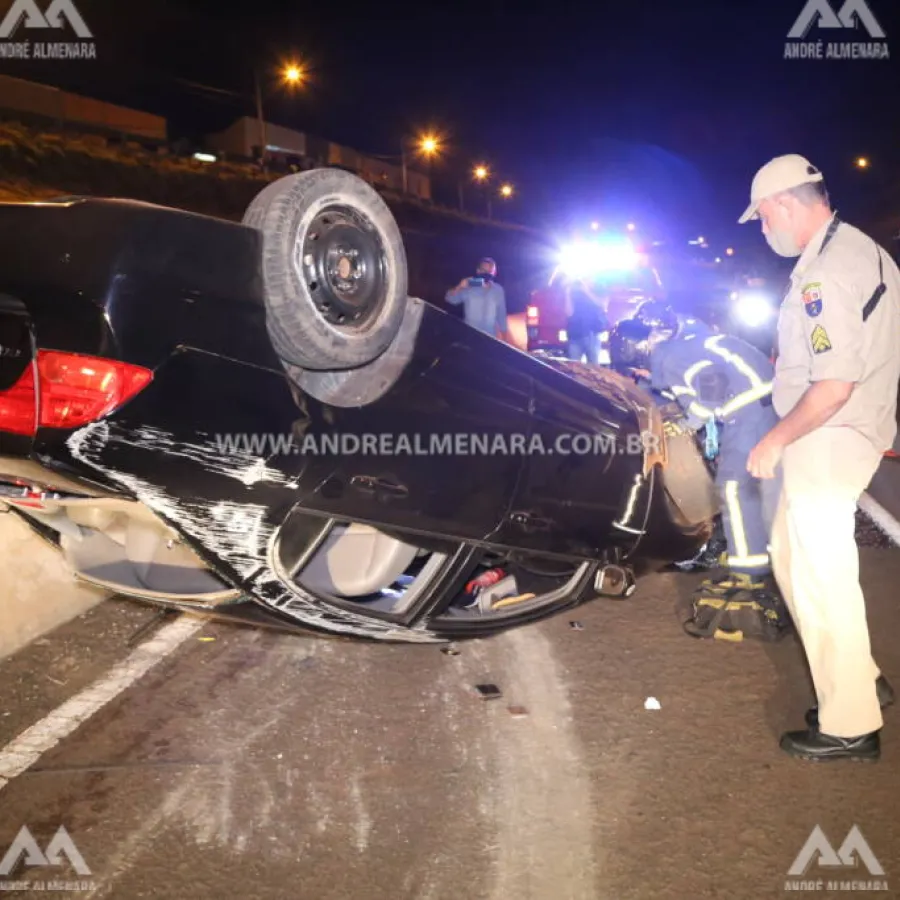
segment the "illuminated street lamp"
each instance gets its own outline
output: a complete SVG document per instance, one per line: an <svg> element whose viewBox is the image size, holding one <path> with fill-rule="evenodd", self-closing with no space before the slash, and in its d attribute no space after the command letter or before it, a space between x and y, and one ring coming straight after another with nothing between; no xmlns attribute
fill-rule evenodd
<svg viewBox="0 0 900 900"><path fill-rule="evenodd" d="M734 249L730 247L725 250L727 256L733 256L734 254Z"/></svg>
<svg viewBox="0 0 900 900"><path fill-rule="evenodd" d="M861 169L865 169L869 167L869 162L868 158L864 157L859 157L856 161L856 166Z"/></svg>
<svg viewBox="0 0 900 900"><path fill-rule="evenodd" d="M628 223L626 227L629 232L634 232L636 229L636 225L633 223Z"/></svg>
<svg viewBox="0 0 900 900"><path fill-rule="evenodd" d="M415 149L417 153L430 160L431 158L440 154L442 150L440 139L435 135L430 133L418 136L415 145ZM403 188L404 193L408 193L407 154L407 150L404 142L401 152L401 157Z"/></svg>
<svg viewBox="0 0 900 900"><path fill-rule="evenodd" d="M302 68L295 64L289 64L283 71L283 78L286 83L296 85L303 81L304 77L304 72Z"/></svg>
<svg viewBox="0 0 900 900"><path fill-rule="evenodd" d="M499 192L501 196L507 199L513 195L513 186L507 183L502 185Z"/></svg>
<svg viewBox="0 0 900 900"><path fill-rule="evenodd" d="M267 146L266 125L263 110L261 81L258 69L254 69L256 104L256 110L259 127L261 162L265 164ZM280 72L282 82L290 86L299 86L305 79L305 72L302 67L294 62L283 67Z"/></svg>
<svg viewBox="0 0 900 900"><path fill-rule="evenodd" d="M482 185L486 184L491 179L491 173L488 167L484 164L477 164L472 171L472 176L475 181ZM492 204L491 195L489 191L486 197L487 213L488 219L492 219ZM460 187L461 197L460 206L462 210L462 187Z"/></svg>
<svg viewBox="0 0 900 900"><path fill-rule="evenodd" d="M440 144L438 138L432 135L426 135L421 138L419 144L420 150L424 156L429 157L433 156L440 152Z"/></svg>

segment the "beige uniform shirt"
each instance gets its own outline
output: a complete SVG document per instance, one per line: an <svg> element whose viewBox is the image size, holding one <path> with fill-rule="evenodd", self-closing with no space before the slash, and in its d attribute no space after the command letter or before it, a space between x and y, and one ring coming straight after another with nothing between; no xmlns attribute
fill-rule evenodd
<svg viewBox="0 0 900 900"><path fill-rule="evenodd" d="M842 221L822 250L830 222L825 224L802 253L791 276L791 287L781 306L778 323L778 353L773 389L773 406L782 419L795 406L812 382L830 379L857 383L847 403L822 427L849 426L863 433L881 453L891 448L897 432L896 415L898 387L900 380L900 271L889 254L858 229ZM863 308L879 284L879 252L886 291L874 311L865 322L862 317Z"/></svg>

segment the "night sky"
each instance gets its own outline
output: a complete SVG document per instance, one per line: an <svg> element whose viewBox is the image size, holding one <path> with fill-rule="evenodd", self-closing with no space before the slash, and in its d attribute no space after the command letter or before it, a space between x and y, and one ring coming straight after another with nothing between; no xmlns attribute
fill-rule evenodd
<svg viewBox="0 0 900 900"><path fill-rule="evenodd" d="M754 171L773 154L803 152L824 170L839 211L856 220L900 214L900 77L900 17L896 0L868 0L895 57L888 60L783 60L785 40L805 0L769 2L677 0L576 4L496 0L406 3L310 2L173 0L133 3L75 0L97 41L99 60L44 63L2 61L2 72L48 82L167 116L172 136L198 136L252 110L253 65L274 68L280 59L299 58L312 69L312 82L298 94L266 98L268 119L374 153L396 154L402 136L434 126L448 138L453 152L441 164L444 175L483 159L518 188L516 217L532 224L557 228L598 218L616 225L633 220L661 235L702 234L722 243L761 243L758 226L737 227ZM862 28L837 32L814 31L808 39L866 41ZM248 95L245 99L188 86L187 81ZM856 170L853 160L862 153L872 160L870 171Z"/></svg>

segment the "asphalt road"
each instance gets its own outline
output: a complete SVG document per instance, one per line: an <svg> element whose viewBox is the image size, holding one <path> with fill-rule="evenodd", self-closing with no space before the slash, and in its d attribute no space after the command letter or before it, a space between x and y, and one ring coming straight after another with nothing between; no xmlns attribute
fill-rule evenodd
<svg viewBox="0 0 900 900"><path fill-rule="evenodd" d="M117 694L0 790L0 856L26 825L42 849L63 824L90 872L80 876L64 855L60 866L19 864L0 880L7 896L36 897L35 885L56 878L86 897L218 900L223 897L388 900L459 900L599 900L783 897L790 867L817 824L836 848L857 824L885 872L891 896L900 896L900 748L895 715L888 712L881 763L817 765L790 760L778 749L778 736L787 727L798 727L812 692L793 636L777 644L700 642L683 634L677 609L700 576L679 574L652 575L629 601L599 600L574 613L485 641L459 644L457 656L433 647L386 646L292 636L204 623L130 687ZM155 616L143 606L113 600L0 664L0 749L133 655L135 631ZM863 528L862 573L869 600L874 645L885 673L900 684L900 612L895 601L900 555L870 526ZM494 683L503 695L487 701L473 686ZM871 879L862 866L832 877Z"/></svg>

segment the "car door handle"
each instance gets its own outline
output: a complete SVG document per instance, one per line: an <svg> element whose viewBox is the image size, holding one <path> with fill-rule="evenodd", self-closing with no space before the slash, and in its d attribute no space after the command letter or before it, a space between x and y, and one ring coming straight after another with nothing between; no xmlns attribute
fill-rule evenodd
<svg viewBox="0 0 900 900"><path fill-rule="evenodd" d="M409 492L406 486L389 480L372 476L358 475L352 478L350 482L351 486L362 493L400 497L406 497Z"/></svg>
<svg viewBox="0 0 900 900"><path fill-rule="evenodd" d="M552 521L547 519L536 516L530 513L520 512L515 512L510 517L510 521L521 528L526 531L544 531L549 530L552 526Z"/></svg>

